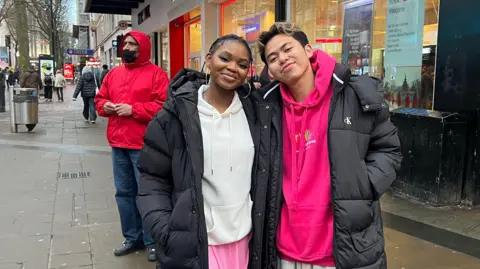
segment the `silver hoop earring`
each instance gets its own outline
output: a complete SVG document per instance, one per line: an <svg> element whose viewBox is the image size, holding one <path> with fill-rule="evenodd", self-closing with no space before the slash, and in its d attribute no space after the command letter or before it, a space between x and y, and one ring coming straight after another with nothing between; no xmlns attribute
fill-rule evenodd
<svg viewBox="0 0 480 269"><path fill-rule="evenodd" d="M250 83L247 83L248 87L249 87L249 91L247 95L243 97L240 97L243 99L248 98L250 95L252 90L251 87Z"/></svg>

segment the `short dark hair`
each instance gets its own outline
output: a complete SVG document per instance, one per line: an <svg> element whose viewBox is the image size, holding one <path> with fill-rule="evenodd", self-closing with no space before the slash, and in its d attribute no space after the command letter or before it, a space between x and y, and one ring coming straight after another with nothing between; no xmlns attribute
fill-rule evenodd
<svg viewBox="0 0 480 269"><path fill-rule="evenodd" d="M284 34L292 37L300 43L304 47L309 44L308 36L298 27L295 24L287 22L276 22L271 26L269 30L261 33L258 39L258 48L262 61L267 64L265 53L265 47L271 39L278 35Z"/></svg>
<svg viewBox="0 0 480 269"><path fill-rule="evenodd" d="M102 64L102 68L106 70L107 68L108 70L108 65L104 64L103 66Z"/></svg>
<svg viewBox="0 0 480 269"><path fill-rule="evenodd" d="M248 43L243 38L233 34L229 34L221 37L214 41L209 50L210 54L214 54L216 50L220 47L226 42L230 41L234 41L239 43L243 45L247 50L249 54L249 59L251 63L253 60L253 55L250 47Z"/></svg>

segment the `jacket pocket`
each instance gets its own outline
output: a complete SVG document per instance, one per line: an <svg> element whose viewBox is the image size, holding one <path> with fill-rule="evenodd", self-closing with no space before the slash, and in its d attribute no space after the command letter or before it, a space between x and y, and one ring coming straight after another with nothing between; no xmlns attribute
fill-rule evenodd
<svg viewBox="0 0 480 269"><path fill-rule="evenodd" d="M207 232L209 239L209 244L217 245L230 243L238 241L244 237L251 231L252 227L251 212L253 203L249 195L246 200L240 203L224 206L217 206L205 207Z"/></svg>
<svg viewBox="0 0 480 269"><path fill-rule="evenodd" d="M373 222L368 228L360 232L356 233L352 233L351 236L354 247L358 252L362 253L369 250L377 245L380 241L381 236L378 231L375 224L374 226Z"/></svg>
<svg viewBox="0 0 480 269"><path fill-rule="evenodd" d="M168 230L171 231L173 230L178 231L191 231L192 227L192 211L193 206L191 202L192 189L186 189L179 197L174 205L168 224Z"/></svg>

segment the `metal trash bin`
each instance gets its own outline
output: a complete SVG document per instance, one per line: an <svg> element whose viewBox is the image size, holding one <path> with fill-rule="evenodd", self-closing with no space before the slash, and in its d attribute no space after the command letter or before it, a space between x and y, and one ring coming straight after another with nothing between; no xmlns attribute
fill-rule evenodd
<svg viewBox="0 0 480 269"><path fill-rule="evenodd" d="M10 87L10 94L11 128L11 132L18 132L18 125L26 125L28 131L32 131L35 127L38 122L38 89L32 88L18 88Z"/></svg>

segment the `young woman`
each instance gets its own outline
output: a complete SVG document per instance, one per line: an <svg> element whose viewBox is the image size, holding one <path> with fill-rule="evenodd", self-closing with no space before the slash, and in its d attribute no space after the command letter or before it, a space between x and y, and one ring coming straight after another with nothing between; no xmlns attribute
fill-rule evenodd
<svg viewBox="0 0 480 269"><path fill-rule="evenodd" d="M91 68L87 66L82 69L82 75L79 80L77 84L76 89L73 96L73 101L76 101L76 99L80 93L84 103L83 115L86 122L90 121L94 125L97 117L96 110L94 102L94 99L96 95L97 83L96 85L95 77Z"/></svg>
<svg viewBox="0 0 480 269"><path fill-rule="evenodd" d="M60 69L58 69L56 73L54 87L55 85L55 90L59 101L63 102L64 101L63 94L63 89L66 84L66 81Z"/></svg>
<svg viewBox="0 0 480 269"><path fill-rule="evenodd" d="M137 203L146 230L151 233L157 245L157 260L161 268L188 269L246 269L250 261L249 269L261 269L262 255L265 206L267 199L268 160L258 153L267 139L268 126L261 124L260 109L252 98L252 85L245 83L252 61L252 54L246 41L236 35L227 35L215 41L206 56L206 66L211 76L187 68L179 72L170 84L168 101L150 124L145 135L145 144L137 164L141 174Z"/></svg>

